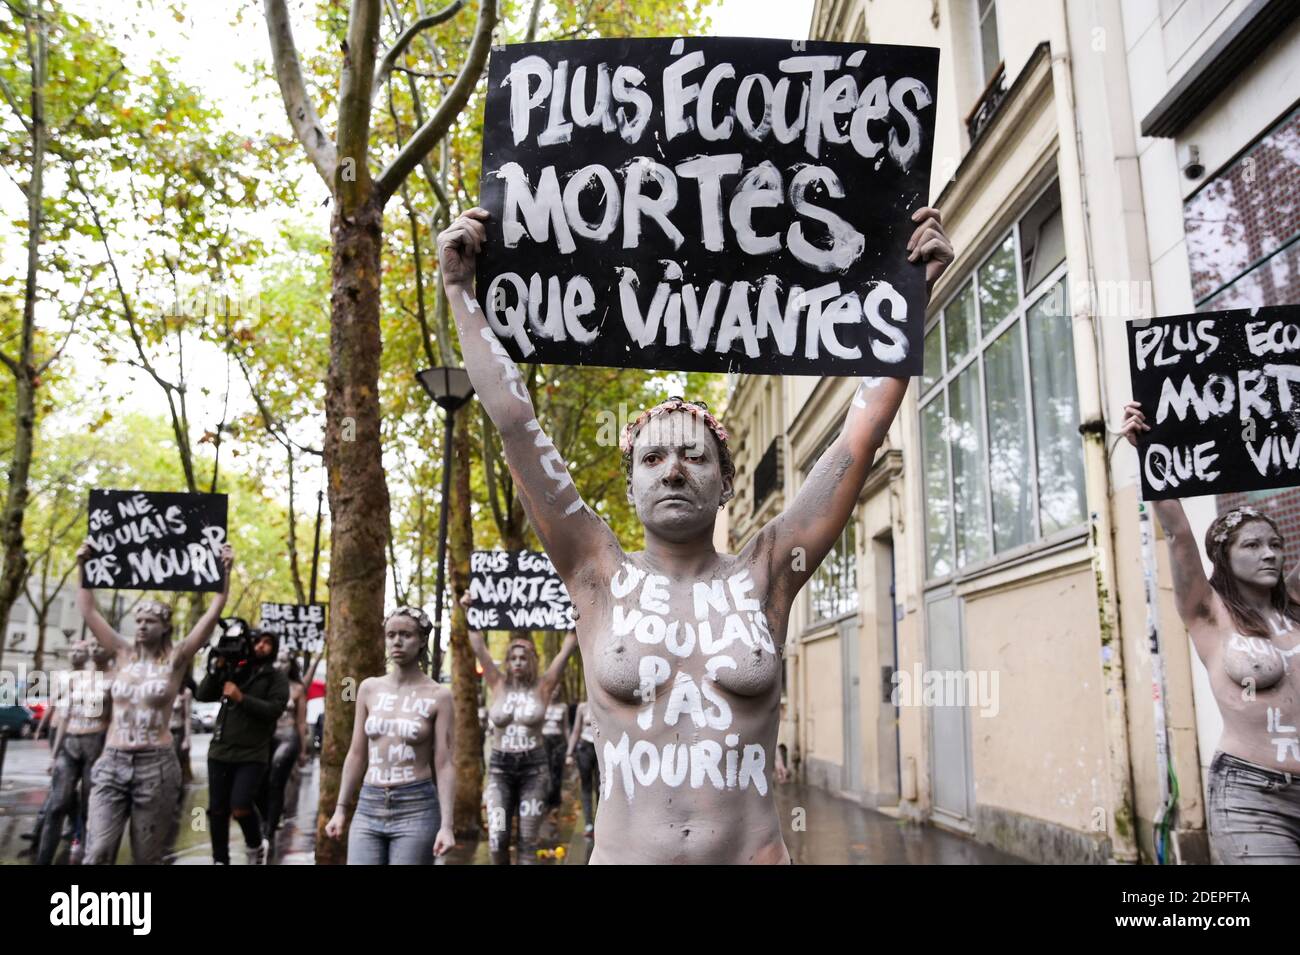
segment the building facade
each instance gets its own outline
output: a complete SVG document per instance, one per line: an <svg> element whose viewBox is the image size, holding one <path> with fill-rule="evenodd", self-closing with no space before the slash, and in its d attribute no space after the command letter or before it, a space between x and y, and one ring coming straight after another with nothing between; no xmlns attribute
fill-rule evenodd
<svg viewBox="0 0 1300 955"><path fill-rule="evenodd" d="M889 812L954 828L1028 859L1049 862L1156 861L1207 862L1203 778L1219 734L1217 707L1173 607L1165 546L1157 539L1154 568L1159 656L1153 657L1148 625L1136 456L1116 432L1129 391L1125 321L1143 317L1296 300L1297 266L1297 4L1257 0L818 0L810 34L815 39L936 46L941 52L930 204L939 207L958 257L934 289L925 325L925 376L913 381L847 530L799 600L789 628L782 740L803 779ZM737 496L730 511L730 544L737 549L793 494L842 423L857 383L848 379L746 377L733 381L726 420L736 434ZM1258 496L1300 532L1300 501L1290 492ZM1234 500L1185 502L1198 531ZM1172 779L1178 802L1163 813Z"/></svg>

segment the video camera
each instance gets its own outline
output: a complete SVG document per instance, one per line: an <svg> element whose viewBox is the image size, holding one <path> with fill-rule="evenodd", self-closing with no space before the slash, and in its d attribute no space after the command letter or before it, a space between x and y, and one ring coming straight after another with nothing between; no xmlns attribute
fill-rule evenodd
<svg viewBox="0 0 1300 955"><path fill-rule="evenodd" d="M222 673L226 679L236 682L249 670L254 658L253 644L256 632L243 618L232 617L219 619L220 632L215 644L209 646L206 664L209 674Z"/></svg>

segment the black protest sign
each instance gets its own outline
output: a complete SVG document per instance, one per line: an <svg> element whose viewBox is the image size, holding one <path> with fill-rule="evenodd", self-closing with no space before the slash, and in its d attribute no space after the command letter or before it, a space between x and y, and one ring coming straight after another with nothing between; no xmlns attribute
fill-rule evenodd
<svg viewBox="0 0 1300 955"><path fill-rule="evenodd" d="M227 495L96 489L89 492L88 527L93 553L84 563L82 583L90 588L219 592L223 586L223 572L219 554L226 541Z"/></svg>
<svg viewBox="0 0 1300 955"><path fill-rule="evenodd" d="M491 57L485 116L481 204L492 214L477 271L477 292L490 326L515 361L693 371L820 375L917 375L922 371L921 337L927 298L923 262L907 262L913 212L927 203L932 155L938 51L932 48L776 40L671 38L547 42L497 47Z"/></svg>
<svg viewBox="0 0 1300 955"><path fill-rule="evenodd" d="M470 603L467 612L468 627L475 630L519 629L540 630L571 630L575 628L573 608L564 585L545 553L525 551L474 551L471 558Z"/></svg>
<svg viewBox="0 0 1300 955"><path fill-rule="evenodd" d="M1140 403L1151 431L1139 435L1138 448L1144 500L1176 498L1300 485L1300 306L1291 305L1178 316L1129 325L1130 366L1134 400Z"/></svg>
<svg viewBox="0 0 1300 955"><path fill-rule="evenodd" d="M322 604L301 605L284 603L262 602L259 629L277 634L281 647L287 647L291 652L317 654L321 652L324 646L326 605Z"/></svg>

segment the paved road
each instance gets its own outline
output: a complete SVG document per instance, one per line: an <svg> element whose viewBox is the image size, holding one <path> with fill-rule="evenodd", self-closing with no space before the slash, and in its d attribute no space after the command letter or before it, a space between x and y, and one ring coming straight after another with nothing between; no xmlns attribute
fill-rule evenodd
<svg viewBox="0 0 1300 955"><path fill-rule="evenodd" d="M931 827L905 823L811 787L789 784L778 787L777 796L786 842L795 864L1014 864L1020 860L966 838ZM48 787L48 748L46 742L10 740L0 783L0 864L25 864L31 857L19 855L29 845L20 836L31 829ZM286 821L277 837L275 864L312 864L318 792L318 762L313 758L287 794ZM211 735L197 735L193 743L194 782L186 789L172 864L209 864L212 857L203 809L207 805L206 754ZM557 819L545 822L542 833L543 865L561 862L553 854L558 847L565 847L563 864L585 864L593 842L582 834L575 776L566 778L565 799ZM486 839L459 843L445 861L449 864L489 864ZM237 827L232 826L232 861L243 861ZM129 838L124 837L120 862L129 862ZM59 861L66 861L66 842Z"/></svg>

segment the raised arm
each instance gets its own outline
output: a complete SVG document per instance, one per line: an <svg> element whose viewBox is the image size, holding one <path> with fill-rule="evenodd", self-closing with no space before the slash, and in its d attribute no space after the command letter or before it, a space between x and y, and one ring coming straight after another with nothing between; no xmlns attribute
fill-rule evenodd
<svg viewBox="0 0 1300 955"><path fill-rule="evenodd" d="M375 678L367 678L360 686L356 702L353 733L343 767L335 810L326 826L326 833L333 839L341 838L346 823L348 810L355 806L368 764L367 738L365 731L365 724L368 717L368 702L370 683Z"/></svg>
<svg viewBox="0 0 1300 955"><path fill-rule="evenodd" d="M583 721L584 707L588 704L581 702L577 706L573 723L571 728L569 734L566 758L572 759L578 741L580 738Z"/></svg>
<svg viewBox="0 0 1300 955"><path fill-rule="evenodd" d="M468 635L470 645L483 670L484 678L488 688L494 692L503 680L503 676L493 660L487 647L483 631L470 629ZM460 599L460 604L468 610L471 603L469 591L465 590Z"/></svg>
<svg viewBox="0 0 1300 955"><path fill-rule="evenodd" d="M483 631L469 630L468 635L470 645L483 670L484 679L489 689L495 692L504 680L503 676L493 660L487 647Z"/></svg>
<svg viewBox="0 0 1300 955"><path fill-rule="evenodd" d="M560 576L568 581L581 564L591 562L592 556L609 552L609 544L617 544L609 528L581 499L567 467L550 438L541 430L531 399L517 367L488 324L475 299L473 284L476 258L487 235L483 224L490 214L477 207L462 215L438 237L439 257L444 286L458 328L463 360L478 398L501 435L505 457L532 526Z"/></svg>
<svg viewBox="0 0 1300 955"><path fill-rule="evenodd" d="M544 704L549 705L552 696L561 678L569 658L577 645L576 631L570 631L567 635L554 659L542 676L540 682L539 691Z"/></svg>
<svg viewBox="0 0 1300 955"><path fill-rule="evenodd" d="M769 578L776 592L787 601L809 580L848 523L884 439L906 392L908 379L864 378L856 391L839 436L825 450L789 506L760 531L745 549L749 554L766 547ZM927 287L932 287L954 256L942 227L939 211L925 206L914 213L911 219L918 223L908 243L909 261L925 262Z"/></svg>
<svg viewBox="0 0 1300 955"><path fill-rule="evenodd" d="M1199 548L1181 502L1174 499L1153 501L1152 508L1164 531L1169 546L1170 560L1176 607L1181 618L1192 634L1194 643L1203 661L1210 646L1203 646L1198 636L1200 629L1192 626L1198 622L1214 622L1216 618L1216 596L1206 577ZM1135 448L1137 431L1150 431L1139 403L1130 401L1125 407L1125 417L1120 431Z"/></svg>
<svg viewBox="0 0 1300 955"><path fill-rule="evenodd" d="M451 691L440 687L435 705L435 718L434 722L435 740L432 756L432 767L436 782L439 804L442 808L440 827L435 839L433 850L435 857L443 855L455 845L453 822L455 798L454 743L454 714Z"/></svg>
<svg viewBox="0 0 1300 955"><path fill-rule="evenodd" d="M206 644L217 624L228 598L231 580L234 557L233 548L228 543L222 548L221 561L223 568L223 589L214 596L207 609L177 648L173 656L173 667L176 672L182 672L190 666L194 656L201 647Z"/></svg>
<svg viewBox="0 0 1300 955"><path fill-rule="evenodd" d="M132 647L131 641L123 637L112 628L98 610L93 590L81 583L76 594L76 606L91 633L100 644L114 654L131 652ZM93 544L88 537L77 550L76 557L81 579L85 580L84 561L96 551Z"/></svg>

